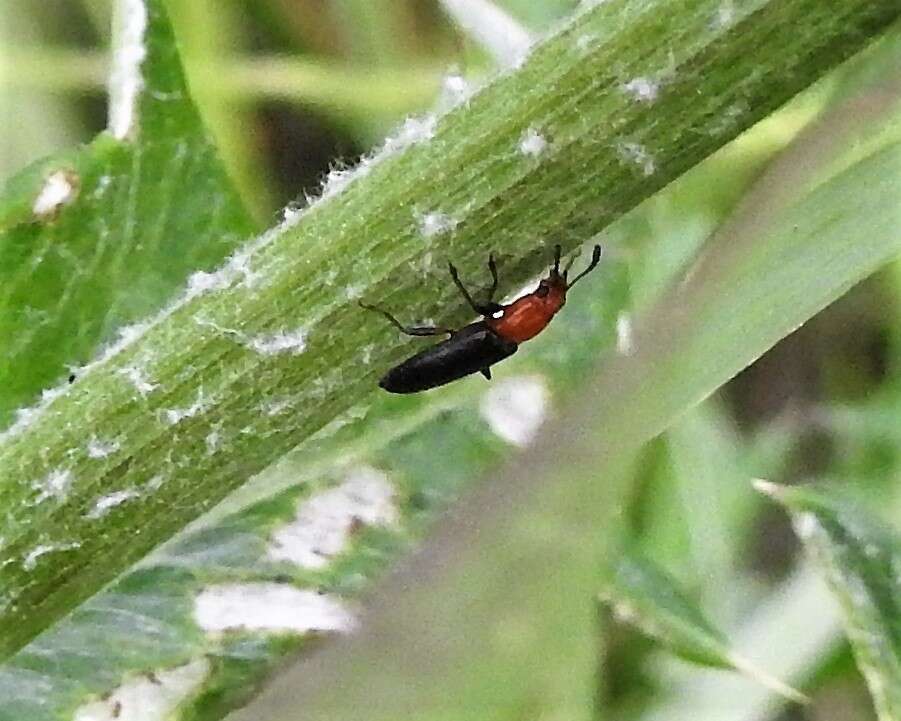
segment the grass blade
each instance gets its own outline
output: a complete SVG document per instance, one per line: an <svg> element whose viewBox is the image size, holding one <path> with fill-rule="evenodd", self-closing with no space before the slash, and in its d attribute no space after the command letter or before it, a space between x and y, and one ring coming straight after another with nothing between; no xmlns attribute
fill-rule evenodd
<svg viewBox="0 0 901 721"><path fill-rule="evenodd" d="M842 610L846 631L859 666L867 681L880 721L893 721L901 716L901 582L898 571L901 566L901 540L895 532L884 527L879 521L828 493L808 488L785 487L759 480L755 487L781 504L791 513L796 532L808 552L821 569Z"/></svg>
<svg viewBox="0 0 901 721"><path fill-rule="evenodd" d="M756 666L732 648L725 634L713 626L698 607L678 585L675 579L647 559L632 550L624 549L613 563L600 595L601 600L609 607L615 620L629 625L655 640L675 654L691 662L710 667L732 669L744 674L775 692L795 702L807 703L807 697Z"/></svg>

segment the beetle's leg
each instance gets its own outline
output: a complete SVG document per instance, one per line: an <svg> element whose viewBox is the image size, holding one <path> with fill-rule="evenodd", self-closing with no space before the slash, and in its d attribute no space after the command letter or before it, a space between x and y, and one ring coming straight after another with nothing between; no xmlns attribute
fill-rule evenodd
<svg viewBox="0 0 901 721"><path fill-rule="evenodd" d="M405 326L397 319L386 310L360 302L359 305L363 308L367 310L376 312L382 315L395 327L401 332L407 335L420 337L424 336L445 335L445 334L452 335L455 331L452 329L433 326Z"/></svg>
<svg viewBox="0 0 901 721"><path fill-rule="evenodd" d="M494 258L493 253L489 255L488 265L492 278L492 285L489 291L487 302L488 306L493 304L494 296L497 290L499 284L499 280L497 266Z"/></svg>
<svg viewBox="0 0 901 721"><path fill-rule="evenodd" d="M456 286L472 309L476 311L477 313L482 314L482 310L481 306L477 304L461 281L459 277L457 269L452 263L448 263L449 271L453 281Z"/></svg>
<svg viewBox="0 0 901 721"><path fill-rule="evenodd" d="M452 329L442 327L430 326L406 326L399 329L406 335L421 337L439 335L452 335L456 332Z"/></svg>
<svg viewBox="0 0 901 721"><path fill-rule="evenodd" d="M496 293L499 283L498 269L493 254L489 254L488 266L492 277L492 284L489 290L487 301L485 304L480 305L480 312L485 316L491 316L504 308L493 300Z"/></svg>
<svg viewBox="0 0 901 721"><path fill-rule="evenodd" d="M458 271L452 263L448 263L449 271L454 283L472 309L478 314L484 316L492 315L496 311L502 307L490 301L485 304L476 303L459 278ZM492 290L492 296L497 284L496 267L493 262L493 257L489 261L489 268L493 268L492 273L494 280L494 287Z"/></svg>
<svg viewBox="0 0 901 721"><path fill-rule="evenodd" d="M492 376L491 377L491 372L489 367L484 367L486 368L481 369L480 373L488 380L490 381Z"/></svg>

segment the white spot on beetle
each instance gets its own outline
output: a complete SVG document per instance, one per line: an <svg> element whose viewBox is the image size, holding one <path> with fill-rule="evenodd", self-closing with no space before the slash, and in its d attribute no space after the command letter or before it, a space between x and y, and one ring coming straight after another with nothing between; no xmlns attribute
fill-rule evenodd
<svg viewBox="0 0 901 721"><path fill-rule="evenodd" d="M305 568L318 569L327 566L331 559L345 550L355 529L360 525L387 526L397 523L398 513L394 503L395 492L386 475L375 469L365 466L353 470L341 485L321 492L301 502L294 520L274 533L268 551L269 559L280 561L289 561Z"/></svg>
<svg viewBox="0 0 901 721"><path fill-rule="evenodd" d="M535 376L521 376L492 382L492 386L483 397L480 408L481 414L495 434L514 445L526 446L533 438L545 419L549 403L549 393L542 379Z"/></svg>
<svg viewBox="0 0 901 721"><path fill-rule="evenodd" d="M306 633L312 631L348 632L355 627L355 618L340 600L331 596L278 583L233 583L210 586L199 593L195 600L194 609L194 621L207 632L244 631L257 631Z"/></svg>
<svg viewBox="0 0 901 721"><path fill-rule="evenodd" d="M200 690L211 671L210 662L204 657L181 666L165 670L155 670L151 673L137 674L129 678L102 699L91 701L82 705L75 710L73 721L168 721L184 703Z"/></svg>
<svg viewBox="0 0 901 721"><path fill-rule="evenodd" d="M43 220L54 219L63 207L73 202L77 196L78 192L79 180L77 175L70 171L64 170L57 170L47 177L41 190L33 203L32 210L35 216Z"/></svg>

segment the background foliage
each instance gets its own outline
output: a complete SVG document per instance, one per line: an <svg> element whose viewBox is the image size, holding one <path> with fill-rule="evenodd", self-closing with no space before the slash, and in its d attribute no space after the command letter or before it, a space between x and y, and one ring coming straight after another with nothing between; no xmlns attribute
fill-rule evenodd
<svg viewBox="0 0 901 721"><path fill-rule="evenodd" d="M901 512L899 489L899 272L893 263L852 290L622 464L614 536L657 566L650 602L599 584L596 635L572 639L563 608L537 604L544 616L509 610L508 588L479 611L502 616L499 646L523 644L531 623L545 629L541 675L526 679L534 692L496 718L841 719L899 718L898 551L891 529ZM492 56L456 29L437 4L413 2L193 2L168 2L193 98L248 213L239 210L191 106L156 137L194 143L188 150L158 145L148 149L134 201L110 191L110 218L137 223L162 242L112 248L129 256L61 302L57 291L39 294L90 263L96 248L48 245L49 259L25 275L14 259L29 237L7 238L2 257L6 383L0 397L3 420L68 371L40 354L49 343L66 343L66 361L79 366L124 323L138 320L174 295L191 271L210 269L253 229L272 226L284 204L315 194L328 171L353 162L408 115L446 102L446 75L462 71L474 84L493 71ZM250 697L273 666L311 643L310 635L274 629L202 633L193 617L195 598L210 584L284 584L355 599L370 578L417 540L445 501L510 457L509 432L490 410L491 401L474 382L432 399L381 399L375 413L357 409L301 454L287 458L206 519L42 634L0 668L0 719L70 718L75 709L94 719L164 688L186 718L216 718ZM565 422L574 379L586 379L599 356L627 343L627 321L650 308L709 236L749 238L748 215L780 208L766 192L801 204L796 227L807 221L827 238L839 225L820 220L820 211L897 187L901 37L897 30L605 232L610 253L603 271L576 293L557 326L504 368L509 396L552 400L557 422ZM104 67L111 13L106 2L13 2L0 5L0 179L45 156L62 157L84 174L83 194L135 162L94 137L105 125ZM266 558L267 541L307 500L376 470L400 481L403 532L373 523L354 539L353 553L323 572L310 572ZM699 669L660 651L660 638L681 655L725 667L732 649L758 667L803 689L812 702L803 708L727 672ZM537 34L574 9L575 2L507 2L499 4ZM165 185L171 196L223 197L225 235L201 208L167 218ZM577 534L579 527L540 513L527 526L545 545ZM588 542L559 577L590 586L596 574ZM9 225L21 211L19 174L0 203L0 220ZM160 178L154 154L186 153L193 165ZM505 683L488 654L467 676ZM505 694L488 684L488 696L459 700L461 716ZM834 487L824 494L781 491L782 486L816 482ZM781 484L762 487L791 511L788 515L750 486L753 477ZM837 239L815 260L826 278L832 274ZM591 474L592 462L568 464L559 451L560 473ZM852 218L864 235L879 233L881 218ZM192 237L186 253L161 241ZM775 312L764 297L747 315ZM603 428L604 419L578 416L588 429ZM474 567L474 585L494 583ZM673 597L690 610L671 615ZM833 604L821 568L840 604Z"/></svg>

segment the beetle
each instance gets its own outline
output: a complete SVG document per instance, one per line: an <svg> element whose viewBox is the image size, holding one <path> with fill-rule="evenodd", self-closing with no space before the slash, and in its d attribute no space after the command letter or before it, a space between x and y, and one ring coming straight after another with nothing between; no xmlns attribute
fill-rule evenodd
<svg viewBox="0 0 901 721"><path fill-rule="evenodd" d="M468 304L482 318L458 330L434 326L405 326L386 310L362 303L362 308L381 314L395 327L404 334L418 337L448 334L449 338L416 354L392 368L380 379L379 386L388 392L402 394L414 393L441 386L479 371L486 379L491 380L491 366L515 353L519 345L540 333L565 304L567 292L583 277L593 270L600 261L602 250L600 245L595 245L591 261L584 271L570 282L567 277L572 262L560 273L561 245L555 245L554 263L547 276L541 280L536 290L519 298L506 306L492 302L498 286L498 271L493 255L489 255L488 268L493 280L486 303L477 303L460 280L457 269L452 263L448 264L452 280Z"/></svg>

